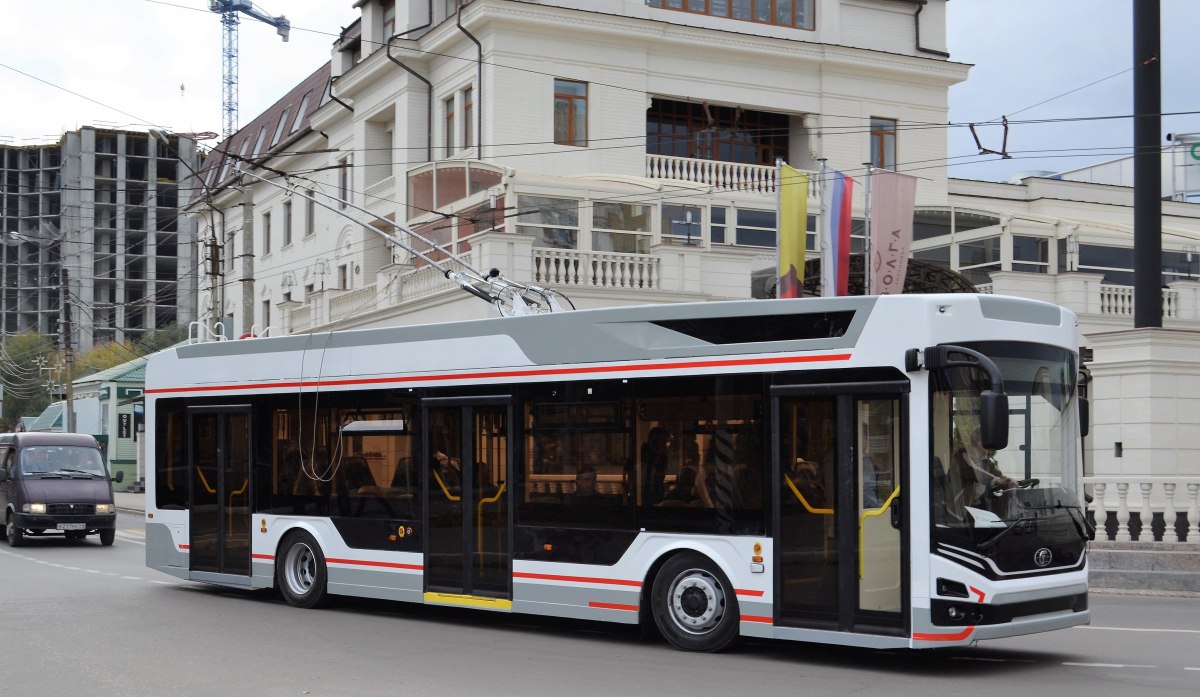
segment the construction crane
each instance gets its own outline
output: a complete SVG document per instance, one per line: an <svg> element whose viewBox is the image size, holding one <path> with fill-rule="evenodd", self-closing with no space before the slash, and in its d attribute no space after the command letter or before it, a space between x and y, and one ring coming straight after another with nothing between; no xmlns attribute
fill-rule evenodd
<svg viewBox="0 0 1200 697"><path fill-rule="evenodd" d="M284 16L272 17L257 7L249 0L209 0L210 10L221 14L223 33L222 67L223 71L223 139L230 136L238 129L238 28L240 21L239 12L275 27L284 42L288 41L290 30L290 21Z"/></svg>

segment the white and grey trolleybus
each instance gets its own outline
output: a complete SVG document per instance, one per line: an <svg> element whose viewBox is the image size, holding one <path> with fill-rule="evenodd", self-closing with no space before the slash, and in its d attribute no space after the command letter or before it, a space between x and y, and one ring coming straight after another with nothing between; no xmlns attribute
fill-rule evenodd
<svg viewBox="0 0 1200 697"><path fill-rule="evenodd" d="M147 368L147 565L180 578L238 588L277 588L289 604L310 608L344 595L654 626L676 647L717 651L742 636L876 647L943 647L1088 623L1086 544L1092 531L1081 510L1077 330L1074 314L1051 304L1000 296L957 294L724 302L630 307L184 345L154 355Z"/></svg>

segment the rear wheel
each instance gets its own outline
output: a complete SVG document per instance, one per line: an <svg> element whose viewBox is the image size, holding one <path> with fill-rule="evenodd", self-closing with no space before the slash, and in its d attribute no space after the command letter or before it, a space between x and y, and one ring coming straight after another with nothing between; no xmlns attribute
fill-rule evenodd
<svg viewBox="0 0 1200 697"><path fill-rule="evenodd" d="M15 526L14 522L15 516L11 514L6 521L6 535L10 546L15 547L21 547L24 543L24 529Z"/></svg>
<svg viewBox="0 0 1200 697"><path fill-rule="evenodd" d="M654 618L660 632L669 643L681 650L715 652L728 648L738 637L740 614L733 588L721 570L708 558L696 553L684 553L671 558L661 568L655 578L652 594L652 606Z"/></svg>
<svg viewBox="0 0 1200 697"><path fill-rule="evenodd" d="M313 608L327 605L330 599L327 590L327 572L325 559L318 545L311 535L302 531L295 531L287 536L281 546L280 562L276 566L277 584L286 602L293 606L303 608Z"/></svg>
<svg viewBox="0 0 1200 697"><path fill-rule="evenodd" d="M104 546L110 546L114 544L115 540L115 528L110 528L108 529L101 529L99 532L100 543Z"/></svg>

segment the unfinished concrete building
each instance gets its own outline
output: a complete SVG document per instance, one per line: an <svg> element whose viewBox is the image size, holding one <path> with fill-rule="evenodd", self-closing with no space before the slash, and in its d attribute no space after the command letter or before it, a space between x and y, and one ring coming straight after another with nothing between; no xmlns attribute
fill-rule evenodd
<svg viewBox="0 0 1200 697"><path fill-rule="evenodd" d="M58 336L63 289L62 270L67 269L72 326L72 345L83 350L108 341L138 338L148 331L196 319L196 222L179 214L179 203L190 198L189 181L199 162L194 141L173 135L165 143L147 133L85 127L65 134L57 144L22 146L0 145L0 278L0 324L5 336L29 331Z"/></svg>

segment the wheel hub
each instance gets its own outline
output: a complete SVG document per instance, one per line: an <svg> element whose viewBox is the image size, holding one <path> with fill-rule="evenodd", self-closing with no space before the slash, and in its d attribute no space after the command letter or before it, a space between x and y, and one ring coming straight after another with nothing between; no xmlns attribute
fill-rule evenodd
<svg viewBox="0 0 1200 697"><path fill-rule="evenodd" d="M693 569L678 575L672 585L671 600L671 616L676 625L692 634L705 634L718 625L724 613L725 605L725 596L722 588L715 578L702 570Z"/></svg>

